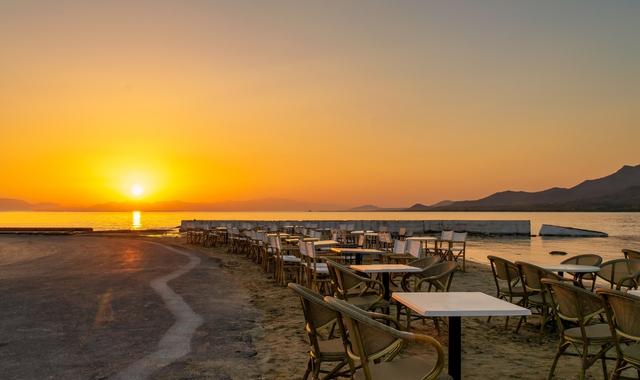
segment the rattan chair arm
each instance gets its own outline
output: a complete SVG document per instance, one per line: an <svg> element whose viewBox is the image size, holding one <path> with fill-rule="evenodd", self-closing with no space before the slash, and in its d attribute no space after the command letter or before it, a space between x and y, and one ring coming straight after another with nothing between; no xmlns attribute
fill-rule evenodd
<svg viewBox="0 0 640 380"><path fill-rule="evenodd" d="M436 350L437 356L436 364L429 373L422 377L422 380L434 380L438 379L444 368L444 357L445 357L443 348L439 341L434 338L430 336L420 334L410 333L406 333L402 335L408 334L406 340L412 342L420 343L432 346Z"/></svg>

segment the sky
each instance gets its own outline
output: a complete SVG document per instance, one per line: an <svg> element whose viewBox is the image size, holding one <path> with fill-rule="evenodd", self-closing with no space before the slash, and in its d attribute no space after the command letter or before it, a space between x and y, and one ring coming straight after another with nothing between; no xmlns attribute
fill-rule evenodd
<svg viewBox="0 0 640 380"><path fill-rule="evenodd" d="M477 198L505 189L535 191L554 186L572 186L585 179L608 175L626 164L639 164L640 105L640 2L634 0L440 1L108 1L0 1L0 197L78 206L131 199L134 185L145 200L222 201L275 197L334 204L395 206Z"/></svg>

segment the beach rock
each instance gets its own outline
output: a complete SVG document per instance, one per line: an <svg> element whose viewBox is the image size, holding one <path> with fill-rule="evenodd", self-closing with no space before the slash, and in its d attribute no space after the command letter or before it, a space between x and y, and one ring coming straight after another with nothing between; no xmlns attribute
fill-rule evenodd
<svg viewBox="0 0 640 380"><path fill-rule="evenodd" d="M553 225L543 224L541 227L539 234L541 236L560 236L583 237L608 237L608 234L603 232L576 228L570 227L566 227Z"/></svg>

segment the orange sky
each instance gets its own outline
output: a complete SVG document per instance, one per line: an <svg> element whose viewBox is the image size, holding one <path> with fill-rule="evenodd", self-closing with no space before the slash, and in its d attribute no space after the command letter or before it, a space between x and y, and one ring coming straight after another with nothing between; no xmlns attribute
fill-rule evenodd
<svg viewBox="0 0 640 380"><path fill-rule="evenodd" d="M545 1L516 4L496 0L484 2L343 2L310 4L296 1L255 2L147 1L129 2L20 1L0 3L0 197L81 205L129 199L132 184L143 184L146 200L218 201L274 197L349 205L372 203L384 206L401 206L450 199L474 199L502 189L537 190L552 186L571 186L584 179L607 175L625 164L637 164L640 133L640 55L639 2Z"/></svg>

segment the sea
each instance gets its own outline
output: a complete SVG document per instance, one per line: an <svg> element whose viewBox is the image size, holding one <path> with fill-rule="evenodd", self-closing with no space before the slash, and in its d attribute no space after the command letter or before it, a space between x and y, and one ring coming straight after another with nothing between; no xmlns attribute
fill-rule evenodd
<svg viewBox="0 0 640 380"><path fill-rule="evenodd" d="M133 211L131 212L0 212L0 227L90 227L97 231L118 230L170 229L177 228L182 220L381 220L530 220L532 234L537 235L541 224L550 224L594 230L605 232L610 236L604 238L543 237L535 236L529 237L489 237L469 236L466 256L471 260L487 263L486 255L497 255L513 260L523 260L540 263L558 263L563 257L549 255L548 252L556 250L565 251L570 255L586 253L595 253L601 255L605 260L623 257L620 249L627 248L640 250L640 213L588 213L566 212L145 212Z"/></svg>

